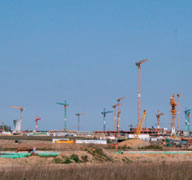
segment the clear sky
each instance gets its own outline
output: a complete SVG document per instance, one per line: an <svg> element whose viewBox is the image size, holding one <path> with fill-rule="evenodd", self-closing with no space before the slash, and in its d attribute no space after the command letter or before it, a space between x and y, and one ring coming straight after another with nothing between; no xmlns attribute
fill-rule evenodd
<svg viewBox="0 0 192 180"><path fill-rule="evenodd" d="M191 79L192 73L191 69L192 63L192 10L191 12L192 2L188 0L183 1L177 0L139 0L135 1L127 0L56 0L35 0L31 1L21 0L1 0L0 5L0 97L0 120L13 127L13 120L19 118L19 112L14 109L9 109L8 106L22 106L26 108L23 114L23 123L24 129L35 129L34 121L36 114L42 118L39 125L42 130L63 128L63 108L55 103L67 100L69 104L67 125L69 129L77 129L77 118L74 113L89 113L81 118L81 130L102 130L103 124L101 112L104 108L111 110L118 97L126 96L122 108L121 129L127 130L130 124L137 125L137 69L134 63L147 57L150 61L142 65L142 110L147 109L146 126L156 125L156 119L155 115L158 109L166 114L161 120L163 126L170 127L170 110L169 99L172 94L181 91L181 125L184 129L184 107L192 107L192 100L191 96L192 90ZM113 130L113 113L106 117L108 130Z"/></svg>

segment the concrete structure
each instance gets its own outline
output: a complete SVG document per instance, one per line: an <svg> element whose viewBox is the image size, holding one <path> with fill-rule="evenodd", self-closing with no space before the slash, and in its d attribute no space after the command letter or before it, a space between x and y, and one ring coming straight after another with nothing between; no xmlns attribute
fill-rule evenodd
<svg viewBox="0 0 192 180"><path fill-rule="evenodd" d="M14 130L17 132L21 132L22 130L22 120L13 120L14 126Z"/></svg>

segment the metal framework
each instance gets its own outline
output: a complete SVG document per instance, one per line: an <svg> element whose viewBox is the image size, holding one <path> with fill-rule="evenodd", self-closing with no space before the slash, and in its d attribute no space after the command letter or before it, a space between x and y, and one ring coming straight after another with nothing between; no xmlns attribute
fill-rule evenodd
<svg viewBox="0 0 192 180"><path fill-rule="evenodd" d="M173 136L176 135L176 107L177 105L175 101L175 97L174 94L173 94L170 99L171 111L171 133Z"/></svg>
<svg viewBox="0 0 192 180"><path fill-rule="evenodd" d="M140 122L141 118L141 64L142 64L148 61L148 59L143 59L145 60L142 60L137 63L136 64L137 68L138 66L138 94L137 107L138 105L137 110L137 114L138 124Z"/></svg>
<svg viewBox="0 0 192 180"><path fill-rule="evenodd" d="M117 109L118 104L113 105L112 107L114 110L114 131L117 131L117 114L116 107ZM119 105L120 107L122 104Z"/></svg>
<svg viewBox="0 0 192 180"><path fill-rule="evenodd" d="M184 110L185 116L185 125L187 132L187 136L190 136L190 116L191 110L186 108L185 112Z"/></svg>
<svg viewBox="0 0 192 180"><path fill-rule="evenodd" d="M121 112L120 107L122 104L120 102L127 97L123 97L118 99L117 98L118 105L117 103L118 109L118 113L117 114L118 118L117 125L117 131L119 137L120 134L120 120Z"/></svg>
<svg viewBox="0 0 192 180"><path fill-rule="evenodd" d="M106 129L106 119L105 119L107 114L110 113L114 112L112 111L106 111L105 107L103 112L100 113L103 115L103 130L105 133Z"/></svg>
<svg viewBox="0 0 192 180"><path fill-rule="evenodd" d="M66 101L66 99L64 103L59 103L61 102L56 103L56 104L64 106L64 129L66 132L67 128L67 107L69 106Z"/></svg>
<svg viewBox="0 0 192 180"><path fill-rule="evenodd" d="M78 117L78 121L76 122L78 122L77 131L80 131L80 116L85 115L87 115L87 113L77 113L76 116Z"/></svg>
<svg viewBox="0 0 192 180"><path fill-rule="evenodd" d="M178 107L177 116L177 131L180 131L180 99L181 93L179 93L177 94L178 100L178 104L177 102Z"/></svg>
<svg viewBox="0 0 192 180"><path fill-rule="evenodd" d="M37 133L39 128L38 125L38 121L42 119L36 116L35 120L36 126L36 131Z"/></svg>

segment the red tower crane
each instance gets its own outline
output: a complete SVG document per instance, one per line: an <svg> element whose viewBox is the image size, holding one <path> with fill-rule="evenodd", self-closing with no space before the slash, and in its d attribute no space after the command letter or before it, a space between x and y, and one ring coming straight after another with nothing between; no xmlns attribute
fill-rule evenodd
<svg viewBox="0 0 192 180"><path fill-rule="evenodd" d="M38 132L38 121L42 119L38 117L35 118L36 128L36 132Z"/></svg>
<svg viewBox="0 0 192 180"><path fill-rule="evenodd" d="M138 113L137 115L138 123L139 123L141 119L141 64L142 64L148 61L148 59L143 59L145 60L142 60L137 63L136 64L137 68L138 66L138 111L137 109Z"/></svg>

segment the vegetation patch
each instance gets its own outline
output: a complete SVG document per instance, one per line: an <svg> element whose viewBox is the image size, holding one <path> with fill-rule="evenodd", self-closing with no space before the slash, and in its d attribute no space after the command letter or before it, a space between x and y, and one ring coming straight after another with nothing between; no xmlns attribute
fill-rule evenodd
<svg viewBox="0 0 192 180"><path fill-rule="evenodd" d="M120 150L122 150L133 149L130 147L125 145L123 146L118 146L119 151Z"/></svg>
<svg viewBox="0 0 192 180"><path fill-rule="evenodd" d="M62 164L68 164L72 163L71 159L70 158L66 158L63 162Z"/></svg>
<svg viewBox="0 0 192 180"><path fill-rule="evenodd" d="M151 150L163 150L163 147L159 145L148 145L150 146L140 147L138 149L146 150L150 149Z"/></svg>
<svg viewBox="0 0 192 180"><path fill-rule="evenodd" d="M70 158L72 160L76 163L81 163L82 162L76 154L72 154Z"/></svg>
<svg viewBox="0 0 192 180"><path fill-rule="evenodd" d="M81 158L84 163L88 162L88 156L86 155L82 156L81 157Z"/></svg>
<svg viewBox="0 0 192 180"><path fill-rule="evenodd" d="M132 161L126 157L125 156L122 160L123 162L128 163L132 163Z"/></svg>
<svg viewBox="0 0 192 180"><path fill-rule="evenodd" d="M57 164L70 164L74 162L77 163L82 163L83 161L75 154L73 154L69 157L63 156L60 158L56 157L58 158L54 158L54 162Z"/></svg>
<svg viewBox="0 0 192 180"><path fill-rule="evenodd" d="M98 148L89 148L84 150L86 151L93 156L94 159L99 161L102 162L108 161L112 161L112 159L105 154L102 149Z"/></svg>

